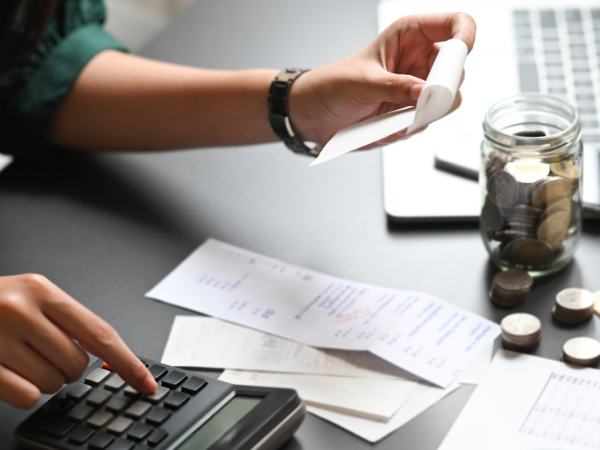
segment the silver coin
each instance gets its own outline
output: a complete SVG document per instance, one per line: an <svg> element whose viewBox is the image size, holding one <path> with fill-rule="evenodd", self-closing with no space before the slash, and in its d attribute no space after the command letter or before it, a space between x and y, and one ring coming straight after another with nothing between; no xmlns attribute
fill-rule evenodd
<svg viewBox="0 0 600 450"><path fill-rule="evenodd" d="M586 337L580 337L571 339L564 344L563 351L563 357L566 362L579 363L584 365L597 363L600 359L600 342L594 339Z"/></svg>
<svg viewBox="0 0 600 450"><path fill-rule="evenodd" d="M501 323L502 331L514 336L529 336L534 335L541 330L541 323L539 319L531 314L523 313L516 313L506 316Z"/></svg>
<svg viewBox="0 0 600 450"><path fill-rule="evenodd" d="M570 289L565 289L559 292L556 297L556 303L562 308L570 310L585 310L593 308L595 302L594 295L590 292L584 289L578 288L568 288Z"/></svg>

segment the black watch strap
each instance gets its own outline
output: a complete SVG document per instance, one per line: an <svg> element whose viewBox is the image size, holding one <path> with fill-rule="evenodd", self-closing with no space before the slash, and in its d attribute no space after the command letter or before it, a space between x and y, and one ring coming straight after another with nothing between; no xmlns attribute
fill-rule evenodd
<svg viewBox="0 0 600 450"><path fill-rule="evenodd" d="M319 155L321 148L317 146L313 148L309 147L297 137L292 127L289 117L288 99L292 84L299 76L308 70L290 68L286 68L279 73L271 84L268 97L269 121L273 130L278 137L284 142L287 147L296 153L315 156Z"/></svg>

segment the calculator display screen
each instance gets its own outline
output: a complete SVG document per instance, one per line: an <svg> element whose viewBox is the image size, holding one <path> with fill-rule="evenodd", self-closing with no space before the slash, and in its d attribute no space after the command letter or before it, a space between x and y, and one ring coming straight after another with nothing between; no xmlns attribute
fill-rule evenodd
<svg viewBox="0 0 600 450"><path fill-rule="evenodd" d="M232 427L255 407L263 399L255 397L236 396L222 408L210 419L177 448L177 450L206 450L217 441Z"/></svg>

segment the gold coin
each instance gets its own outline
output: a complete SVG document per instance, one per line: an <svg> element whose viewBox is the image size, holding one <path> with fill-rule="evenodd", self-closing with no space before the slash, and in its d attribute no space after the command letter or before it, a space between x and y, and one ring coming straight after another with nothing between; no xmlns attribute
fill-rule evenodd
<svg viewBox="0 0 600 450"><path fill-rule="evenodd" d="M566 197L554 201L549 203L548 204L544 213L545 216L548 216L554 213L559 212L565 212L570 214L572 210L572 198Z"/></svg>
<svg viewBox="0 0 600 450"><path fill-rule="evenodd" d="M551 177L544 180L531 192L531 202L534 206L541 207L545 206L547 204L559 199L570 196L572 191L571 183L567 179L560 177Z"/></svg>
<svg viewBox="0 0 600 450"><path fill-rule="evenodd" d="M553 250L546 242L536 239L519 239L508 244L505 251L508 252L510 249L510 257L512 261L525 265L534 266L539 266L548 263L552 258L553 254Z"/></svg>
<svg viewBox="0 0 600 450"><path fill-rule="evenodd" d="M492 202L502 208L506 208L512 206L517 200L519 196L519 185L516 179L506 171L500 170L495 172L488 178L487 187L489 197Z"/></svg>
<svg viewBox="0 0 600 450"><path fill-rule="evenodd" d="M547 177L550 171L550 165L536 161L526 160L518 160L506 164L505 170L514 176L518 182L530 184Z"/></svg>
<svg viewBox="0 0 600 450"><path fill-rule="evenodd" d="M562 237L561 243L566 238L570 224L571 216L569 213L562 211L558 211L558 212L548 215L541 221L537 229L537 238L548 243L554 242L558 239Z"/></svg>
<svg viewBox="0 0 600 450"><path fill-rule="evenodd" d="M580 172L575 166L573 162L568 160L550 164L550 169L553 173L566 179L572 182L577 182L580 177Z"/></svg>

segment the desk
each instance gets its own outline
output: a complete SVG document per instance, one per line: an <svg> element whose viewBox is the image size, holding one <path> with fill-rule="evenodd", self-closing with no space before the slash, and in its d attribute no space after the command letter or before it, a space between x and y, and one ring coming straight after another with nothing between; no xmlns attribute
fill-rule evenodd
<svg viewBox="0 0 600 450"><path fill-rule="evenodd" d="M47 166L12 165L0 175L0 274L40 272L110 322L136 353L160 360L174 315L193 313L144 298L144 294L209 236L277 258L337 276L395 288L426 291L497 321L508 313L492 306L486 295L495 269L491 266L475 225L390 227L382 209L381 158L379 150L351 155L307 170L309 159L289 152L280 143L242 148L212 149L145 154L64 155ZM179 63L226 69L253 67L319 67L356 51L376 36L376 0L203 0L181 13L169 28L143 51L144 56ZM600 336L597 317L575 330L562 327L551 320L551 305L558 290L576 285L600 290L600 223L587 222L575 262L555 277L536 281L527 305L517 310L536 314L544 324L544 340L536 354L557 360L563 341L578 335ZM376 449L435 450L473 391L473 387L463 387L375 446ZM310 414L285 450L366 449L373 446ZM29 414L0 404L0 445L3 450L16 449L12 430Z"/></svg>

